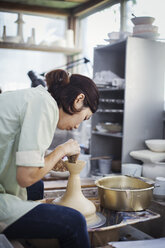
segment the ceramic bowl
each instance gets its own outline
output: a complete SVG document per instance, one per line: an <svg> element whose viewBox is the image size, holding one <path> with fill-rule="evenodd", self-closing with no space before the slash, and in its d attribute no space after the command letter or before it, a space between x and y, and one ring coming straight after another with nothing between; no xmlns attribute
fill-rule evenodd
<svg viewBox="0 0 165 248"><path fill-rule="evenodd" d="M112 32L107 34L109 38L109 39L116 40L120 39L120 32Z"/></svg>
<svg viewBox="0 0 165 248"><path fill-rule="evenodd" d="M156 152L165 152L165 140L163 139L151 139L149 140L145 140L145 143L146 145L151 151Z"/></svg>
<svg viewBox="0 0 165 248"><path fill-rule="evenodd" d="M154 17L146 16L141 16L139 17L135 17L130 20L132 21L134 25L138 25L151 24L154 22L155 18Z"/></svg>
<svg viewBox="0 0 165 248"><path fill-rule="evenodd" d="M129 32L112 32L107 34L109 38L109 39L114 40L126 39L127 37L133 35Z"/></svg>
<svg viewBox="0 0 165 248"><path fill-rule="evenodd" d="M118 123L104 122L106 123L98 123L96 126L97 130L100 131L104 132L108 132L112 133L121 132L122 128L120 124Z"/></svg>

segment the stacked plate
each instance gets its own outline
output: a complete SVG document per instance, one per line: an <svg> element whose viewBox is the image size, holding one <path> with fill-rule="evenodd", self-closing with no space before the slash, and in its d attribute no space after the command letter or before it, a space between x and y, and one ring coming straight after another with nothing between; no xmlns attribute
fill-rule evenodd
<svg viewBox="0 0 165 248"><path fill-rule="evenodd" d="M135 17L130 20L134 23L133 32L133 36L145 38L152 39L156 39L159 35L158 30L158 26L153 25L153 23L155 19L154 17L146 16L142 16L140 17Z"/></svg>

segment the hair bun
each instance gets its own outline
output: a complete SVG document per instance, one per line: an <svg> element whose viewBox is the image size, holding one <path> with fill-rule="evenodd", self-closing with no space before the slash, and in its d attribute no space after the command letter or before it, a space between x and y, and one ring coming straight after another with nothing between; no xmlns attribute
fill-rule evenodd
<svg viewBox="0 0 165 248"><path fill-rule="evenodd" d="M56 69L58 70L54 70L47 73L45 77L47 83L48 89L54 86L60 87L63 86L67 85L70 81L69 75L66 71L61 69Z"/></svg>

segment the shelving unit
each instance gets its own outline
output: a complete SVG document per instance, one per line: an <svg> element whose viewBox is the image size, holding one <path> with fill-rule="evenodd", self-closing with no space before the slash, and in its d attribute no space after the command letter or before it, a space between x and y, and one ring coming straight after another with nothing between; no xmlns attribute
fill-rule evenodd
<svg viewBox="0 0 165 248"><path fill-rule="evenodd" d="M121 163L134 162L138 162L129 156L130 151L141 149L145 149L145 145L144 141L147 139L158 138L163 138L163 120L164 98L164 79L165 57L165 44L157 41L150 40L134 37L129 37L128 39L111 45L96 47L94 50L94 73L108 70L125 79L125 88L121 89L109 87L99 87L100 99L100 104L98 110L92 117L92 125L90 151L92 157L105 156L111 156L115 160L121 160ZM122 133L112 133L98 132L96 129L96 125L102 122L110 122L122 124ZM92 160L92 172L97 170L97 160Z"/></svg>
<svg viewBox="0 0 165 248"><path fill-rule="evenodd" d="M97 112L93 115L92 120L91 146L91 153L92 157L103 156L107 156L111 155L116 160L121 157L122 142L122 138L123 136L122 132L114 133L105 132L97 131L96 125L99 123L108 122L118 123L122 125L123 121L124 104L124 90L119 89L110 87L108 88L104 88L106 89L99 88L100 99L101 99ZM97 160L91 161L92 163L92 168L98 169L97 168Z"/></svg>
<svg viewBox="0 0 165 248"><path fill-rule="evenodd" d="M105 133L97 131L92 131L92 134L101 135L102 136L106 136L113 137L122 138L122 133Z"/></svg>
<svg viewBox="0 0 165 248"><path fill-rule="evenodd" d="M68 56L71 55L75 55L80 53L81 51L82 50L78 48L74 48L58 47L60 46L56 47L54 46L52 47L44 45L31 45L24 43L23 44L10 42L0 42L0 48L7 49L12 49L25 50L38 51L47 52L51 52L62 53Z"/></svg>

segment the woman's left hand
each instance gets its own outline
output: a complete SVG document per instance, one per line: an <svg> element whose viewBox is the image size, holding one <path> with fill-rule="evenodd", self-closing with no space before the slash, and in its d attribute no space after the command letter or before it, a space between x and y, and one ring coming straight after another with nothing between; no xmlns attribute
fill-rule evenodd
<svg viewBox="0 0 165 248"><path fill-rule="evenodd" d="M62 148L64 152L64 156L68 156L66 157L70 156L75 155L80 153L80 146L77 141L73 139L69 139L68 141L63 144L59 145L61 146L58 146Z"/></svg>

